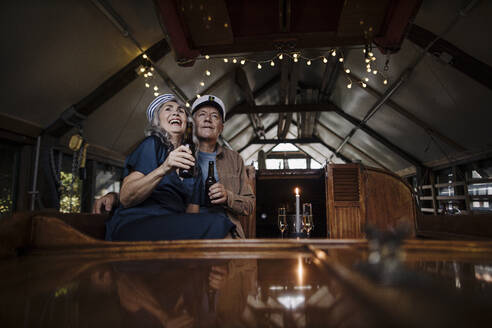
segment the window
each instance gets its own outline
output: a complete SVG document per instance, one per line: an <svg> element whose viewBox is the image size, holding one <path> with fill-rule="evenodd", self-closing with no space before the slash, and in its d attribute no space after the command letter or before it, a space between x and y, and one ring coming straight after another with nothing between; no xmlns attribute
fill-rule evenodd
<svg viewBox="0 0 492 328"><path fill-rule="evenodd" d="M20 148L14 144L2 143L0 146L0 217L11 215L15 207L15 196L18 164L17 165Z"/></svg>
<svg viewBox="0 0 492 328"><path fill-rule="evenodd" d="M96 175L95 184L96 182L95 191L95 198L97 199L101 197L110 192L114 192L119 193L121 185L122 175L122 168L117 167L110 165L99 163L97 163L96 168Z"/></svg>

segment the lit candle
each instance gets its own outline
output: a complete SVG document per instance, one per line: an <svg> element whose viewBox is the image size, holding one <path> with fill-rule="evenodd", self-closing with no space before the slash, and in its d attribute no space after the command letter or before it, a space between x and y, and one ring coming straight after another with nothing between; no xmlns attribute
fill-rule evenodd
<svg viewBox="0 0 492 328"><path fill-rule="evenodd" d="M296 227L295 229L296 233L300 233L301 231L301 226L300 207L300 197L299 188L295 188L296 198L296 215L295 219Z"/></svg>

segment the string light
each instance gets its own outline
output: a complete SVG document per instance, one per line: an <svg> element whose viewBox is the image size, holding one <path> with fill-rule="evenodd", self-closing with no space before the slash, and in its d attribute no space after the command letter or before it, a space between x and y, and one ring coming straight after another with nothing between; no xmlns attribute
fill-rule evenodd
<svg viewBox="0 0 492 328"><path fill-rule="evenodd" d="M150 84L149 83L145 83L145 87L148 88L150 87Z"/></svg>
<svg viewBox="0 0 492 328"><path fill-rule="evenodd" d="M160 94L158 92L154 92L154 96L156 97Z"/></svg>
<svg viewBox="0 0 492 328"><path fill-rule="evenodd" d="M148 72L147 74L148 76L152 76L154 75L150 72Z"/></svg>
<svg viewBox="0 0 492 328"><path fill-rule="evenodd" d="M155 90L153 91L155 91L159 90L158 89L157 85L156 87L155 85L153 89Z"/></svg>
<svg viewBox="0 0 492 328"><path fill-rule="evenodd" d="M140 67L140 72L143 72L141 73L145 72L146 69L143 67L141 69Z"/></svg>
<svg viewBox="0 0 492 328"><path fill-rule="evenodd" d="M199 98L201 97L200 94L197 94L196 97Z"/></svg>
<svg viewBox="0 0 492 328"><path fill-rule="evenodd" d="M154 67L152 67L149 69L153 72L154 71Z"/></svg>
<svg viewBox="0 0 492 328"><path fill-rule="evenodd" d="M147 59L148 59L148 57L145 53L144 55L143 53L142 58Z"/></svg>
<svg viewBox="0 0 492 328"><path fill-rule="evenodd" d="M187 106L185 107L190 107L190 105L187 101L185 105Z"/></svg>
<svg viewBox="0 0 492 328"><path fill-rule="evenodd" d="M247 58L221 58L226 63L231 62L235 64L239 63L244 66L248 62L256 64L258 70L262 69L264 65L270 64L271 67L276 67L275 59L283 60L285 54L287 61L290 57L294 63L305 60L306 65L310 67L315 61L319 60L326 64L329 62L327 56L331 55L337 59L339 63L342 63L342 68L345 73L350 74L351 70L348 66L347 68L343 52L338 49L330 49L327 54L309 58L304 56L301 52L280 52L275 54L273 58L260 60L256 60ZM376 58L371 50L371 45L368 43L362 51L365 55L364 59L366 66L366 71L374 75L378 75L379 71L376 67L376 63L372 64L376 59ZM363 87L367 87L368 77L363 78L363 79L356 81L349 79L349 83L345 86L351 90L353 82L359 83ZM206 81L198 81L199 85L203 88L206 84ZM211 76L210 70L205 70L205 76ZM145 73L152 77L152 73L146 68ZM386 78L381 82L384 84L388 84L388 80ZM208 54L201 58L212 59Z"/></svg>
<svg viewBox="0 0 492 328"><path fill-rule="evenodd" d="M147 72L146 74L145 72L144 77L147 78L148 76Z"/></svg>

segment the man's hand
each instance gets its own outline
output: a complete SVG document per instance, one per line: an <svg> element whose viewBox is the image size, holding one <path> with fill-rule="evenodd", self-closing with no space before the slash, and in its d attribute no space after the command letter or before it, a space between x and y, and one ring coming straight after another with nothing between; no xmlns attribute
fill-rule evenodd
<svg viewBox="0 0 492 328"><path fill-rule="evenodd" d="M215 183L210 187L209 191L209 195L212 204L226 204L227 202L227 191L223 185L219 183Z"/></svg>
<svg viewBox="0 0 492 328"><path fill-rule="evenodd" d="M116 206L118 199L118 194L113 192L110 192L102 197L96 200L95 200L92 211L93 214L101 214L103 210L110 213L114 206Z"/></svg>

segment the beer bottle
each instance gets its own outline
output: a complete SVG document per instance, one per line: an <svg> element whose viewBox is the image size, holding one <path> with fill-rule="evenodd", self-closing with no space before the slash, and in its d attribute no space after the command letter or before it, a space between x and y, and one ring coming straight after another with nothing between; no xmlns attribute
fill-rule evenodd
<svg viewBox="0 0 492 328"><path fill-rule="evenodd" d="M217 182L215 178L214 169L214 161L209 161L208 174L205 183L206 200L206 204L205 205L209 207L213 206L213 205L209 196L210 187Z"/></svg>
<svg viewBox="0 0 492 328"><path fill-rule="evenodd" d="M195 157L195 145L193 142L193 126L191 122L188 122L187 125L182 144L186 146L191 150L193 157ZM193 166L189 168L191 169L179 169L178 173L180 178L190 178L194 176L194 166Z"/></svg>

